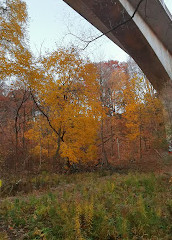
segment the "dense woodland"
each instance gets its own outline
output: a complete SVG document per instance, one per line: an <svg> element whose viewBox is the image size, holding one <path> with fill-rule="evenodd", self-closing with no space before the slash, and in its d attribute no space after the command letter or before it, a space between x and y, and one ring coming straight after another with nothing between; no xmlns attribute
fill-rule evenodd
<svg viewBox="0 0 172 240"><path fill-rule="evenodd" d="M67 49L61 48L36 59L29 49L29 43L27 31L27 24L28 20L26 3L22 1L6 0L0 7L1 32L0 39L0 159L1 169L8 171L38 171L42 170L67 172L82 169L94 169L98 167L104 167L141 161L146 154L155 153L166 147L165 132L162 105L155 91L146 78L131 59L127 63L115 61L93 63L85 59L77 49L73 47Z"/></svg>

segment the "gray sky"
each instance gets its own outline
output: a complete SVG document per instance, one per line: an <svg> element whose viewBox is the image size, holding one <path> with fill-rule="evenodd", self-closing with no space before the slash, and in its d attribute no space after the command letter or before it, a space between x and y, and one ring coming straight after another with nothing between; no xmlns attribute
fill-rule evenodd
<svg viewBox="0 0 172 240"><path fill-rule="evenodd" d="M90 36L91 37L96 36L101 33L96 29L65 3L61 0L26 0L28 7L28 11L30 19L29 28L30 42L31 48L35 55L43 54L47 51L52 51L60 46L66 46L77 41L81 48L83 47L82 43L78 41L75 37L67 35L69 34L69 28L71 32L85 39ZM104 36L98 40L89 45L89 46L83 54L88 57L94 61L109 60L114 59L112 60L127 61L128 55L106 37ZM172 12L172 0L164 0L164 1L171 12Z"/></svg>

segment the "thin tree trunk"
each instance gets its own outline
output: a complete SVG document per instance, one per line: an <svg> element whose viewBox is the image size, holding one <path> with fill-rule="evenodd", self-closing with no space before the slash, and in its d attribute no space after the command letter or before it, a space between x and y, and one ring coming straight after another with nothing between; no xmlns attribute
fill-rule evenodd
<svg viewBox="0 0 172 240"><path fill-rule="evenodd" d="M139 115L140 120L139 131L139 147L140 161L142 158L142 121L141 108L139 110L140 117Z"/></svg>
<svg viewBox="0 0 172 240"><path fill-rule="evenodd" d="M117 140L117 145L118 155L118 159L120 159L120 145L118 137Z"/></svg>
<svg viewBox="0 0 172 240"><path fill-rule="evenodd" d="M57 146L56 152L54 158L54 163L53 164L55 169L57 166L57 162L59 165L60 168L61 166L61 158L60 154L61 140L62 140L61 137L61 126L58 131Z"/></svg>
<svg viewBox="0 0 172 240"><path fill-rule="evenodd" d="M42 165L42 147L41 134L41 130L42 130L40 125L39 138L40 144L39 142L40 146L40 152L39 161L39 165L38 170L40 170Z"/></svg>
<svg viewBox="0 0 172 240"><path fill-rule="evenodd" d="M140 131L139 138L139 148L140 160L142 159L142 144L141 131L141 124L139 127L139 133Z"/></svg>
<svg viewBox="0 0 172 240"><path fill-rule="evenodd" d="M25 130L26 126L25 128L26 122L26 116L25 107L24 105L23 114L24 119L23 124L23 134L22 138L23 146L23 150L25 153L25 138L24 133L25 135Z"/></svg>
<svg viewBox="0 0 172 240"><path fill-rule="evenodd" d="M15 170L16 168L18 156L18 134L20 129L19 129L18 125L18 121L20 109L21 109L24 103L25 102L26 102L29 97L29 96L30 95L26 96L26 89L23 94L23 97L21 102L17 109L15 119L15 140L16 144L15 149L16 160L15 165ZM15 95L13 92L14 96L15 98Z"/></svg>
<svg viewBox="0 0 172 240"><path fill-rule="evenodd" d="M113 136L114 136L113 132L112 121L112 116L111 119L111 156L112 158L114 154L113 143L114 145Z"/></svg>
<svg viewBox="0 0 172 240"><path fill-rule="evenodd" d="M101 165L103 166L103 165L107 166L108 164L107 154L106 153L104 141L104 131L103 124L103 120L102 118L101 127L101 135L102 149L102 161Z"/></svg>
<svg viewBox="0 0 172 240"><path fill-rule="evenodd" d="M49 143L49 139L48 142L48 148L47 146L48 150L48 158L49 160L50 154Z"/></svg>

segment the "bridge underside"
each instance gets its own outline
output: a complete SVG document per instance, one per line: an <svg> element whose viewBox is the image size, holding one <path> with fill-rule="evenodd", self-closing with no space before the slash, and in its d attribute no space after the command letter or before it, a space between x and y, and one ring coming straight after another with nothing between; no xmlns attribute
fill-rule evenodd
<svg viewBox="0 0 172 240"><path fill-rule="evenodd" d="M169 152L172 152L172 17L162 0L76 0L63 0L67 3L98 29L102 32L105 33L129 19L131 20L122 25L118 28L109 32L106 36L109 38L133 58L142 70L159 94L166 109L164 116L167 130L167 139L169 142ZM137 8L136 13L132 19L131 17Z"/></svg>
<svg viewBox="0 0 172 240"><path fill-rule="evenodd" d="M166 8L160 0L143 0L138 9L133 19L132 19L127 23L116 29L107 34L108 39L109 38L133 58L142 70L157 91L160 92L164 88L165 84L171 82L172 76L172 19L170 14ZM130 18L137 7L140 0L67 0L63 0L67 3L98 29L104 33Z"/></svg>

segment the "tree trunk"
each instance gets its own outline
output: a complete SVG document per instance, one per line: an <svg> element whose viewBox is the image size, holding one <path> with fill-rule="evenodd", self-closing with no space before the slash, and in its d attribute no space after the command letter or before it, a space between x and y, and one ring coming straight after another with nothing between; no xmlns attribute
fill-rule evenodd
<svg viewBox="0 0 172 240"><path fill-rule="evenodd" d="M107 154L106 153L104 141L104 131L103 124L103 120L102 118L101 127L101 135L102 149L102 161L101 165L103 166L103 165L107 166L108 164Z"/></svg>
<svg viewBox="0 0 172 240"><path fill-rule="evenodd" d="M39 139L40 149L39 160L39 164L38 171L42 170L41 169L42 163L42 138L41 140L42 130L41 126L40 124L39 135Z"/></svg>
<svg viewBox="0 0 172 240"><path fill-rule="evenodd" d="M15 172L17 169L18 155L18 131L19 133L17 122L18 118L16 116L15 121L15 155L14 162L14 166Z"/></svg>
<svg viewBox="0 0 172 240"><path fill-rule="evenodd" d="M54 157L53 168L57 169L55 168L57 168L57 164L58 162L58 167L62 168L61 167L61 158L60 154L61 140L61 126L58 131L57 146L56 152Z"/></svg>
<svg viewBox="0 0 172 240"><path fill-rule="evenodd" d="M117 138L117 146L118 158L120 161L120 147L119 138Z"/></svg>
<svg viewBox="0 0 172 240"><path fill-rule="evenodd" d="M159 94L161 100L164 106L164 118L166 131L166 135L168 144L168 150L171 155L172 153L172 80L170 81L169 81L161 91Z"/></svg>
<svg viewBox="0 0 172 240"><path fill-rule="evenodd" d="M139 130L139 153L140 157L139 155L140 161L142 158L142 142L141 129L141 125L140 123Z"/></svg>
<svg viewBox="0 0 172 240"><path fill-rule="evenodd" d="M22 135L23 149L23 150L25 154L25 149L26 151L25 146L25 137L26 123L26 114L25 107L24 105L23 112L23 119L24 117L23 122L23 137Z"/></svg>
<svg viewBox="0 0 172 240"><path fill-rule="evenodd" d="M110 128L111 132L111 157L113 157L114 153L114 149L113 148L114 142L113 137L114 137L113 133L112 120L112 115L111 118L111 130Z"/></svg>

